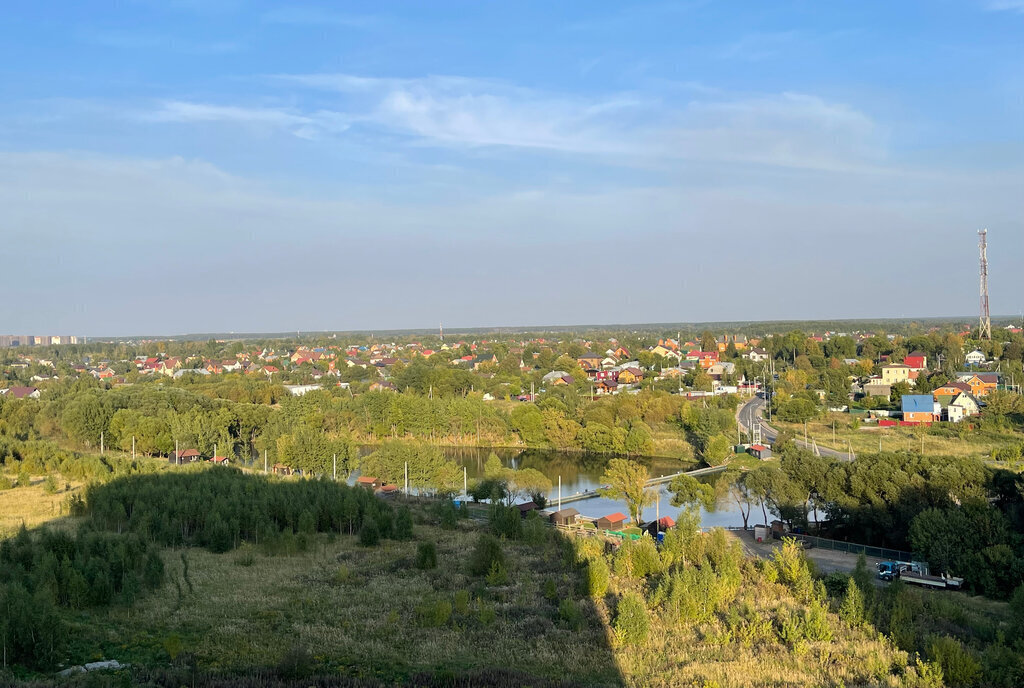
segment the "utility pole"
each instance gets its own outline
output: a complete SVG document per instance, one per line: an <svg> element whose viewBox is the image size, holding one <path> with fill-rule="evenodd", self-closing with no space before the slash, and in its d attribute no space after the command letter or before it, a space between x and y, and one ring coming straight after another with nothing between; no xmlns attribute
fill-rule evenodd
<svg viewBox="0 0 1024 688"><path fill-rule="evenodd" d="M409 493L408 476L408 462L405 462L404 469L404 490L407 497Z"/></svg>
<svg viewBox="0 0 1024 688"><path fill-rule="evenodd" d="M136 442L135 437L133 434L132 441L132 456L133 462L136 458Z"/></svg>
<svg viewBox="0 0 1024 688"><path fill-rule="evenodd" d="M105 433L101 432L100 443L100 445L101 455L105 454L104 453L104 434Z"/></svg>
<svg viewBox="0 0 1024 688"><path fill-rule="evenodd" d="M268 470L268 453L266 448L264 451L264 474L267 474Z"/></svg>
<svg viewBox="0 0 1024 688"><path fill-rule="evenodd" d="M561 477L559 474L558 479L558 510L561 511L562 507L562 484Z"/></svg>
<svg viewBox="0 0 1024 688"><path fill-rule="evenodd" d="M332 479L336 481L337 479L337 455L336 452L333 456L333 464Z"/></svg>
<svg viewBox="0 0 1024 688"><path fill-rule="evenodd" d="M468 467L464 466L464 488L463 492L464 496L468 497L468 473L467 468Z"/></svg>
<svg viewBox="0 0 1024 688"><path fill-rule="evenodd" d="M987 247L987 229L978 231L979 237L980 269L980 316L979 339L984 340L991 340L992 336L989 303L988 272Z"/></svg>
<svg viewBox="0 0 1024 688"><path fill-rule="evenodd" d="M175 439L175 464L178 465L180 464L180 454L178 445L178 441L179 440Z"/></svg>

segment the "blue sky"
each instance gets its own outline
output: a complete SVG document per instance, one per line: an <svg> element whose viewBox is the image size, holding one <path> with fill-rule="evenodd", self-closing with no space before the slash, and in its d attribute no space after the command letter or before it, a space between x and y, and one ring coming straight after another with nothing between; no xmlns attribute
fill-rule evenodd
<svg viewBox="0 0 1024 688"><path fill-rule="evenodd" d="M238 0L130 0L113 6L98 2L20 3L7 8L0 26L0 234L4 237L7 298L0 300L0 331L104 334L433 327L767 319L952 315L977 311L976 229L990 229L993 311L1019 314L1024 277L1016 267L1024 247L1024 0L974 0L914 2L396 3L279 3Z"/></svg>

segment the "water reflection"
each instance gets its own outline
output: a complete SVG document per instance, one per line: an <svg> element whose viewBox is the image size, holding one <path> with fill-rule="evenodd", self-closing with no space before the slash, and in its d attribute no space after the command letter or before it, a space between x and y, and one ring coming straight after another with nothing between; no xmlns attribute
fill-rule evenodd
<svg viewBox="0 0 1024 688"><path fill-rule="evenodd" d="M553 488L549 494L549 508L557 508L559 478L561 478L561 494L563 498L576 494L595 490L601 486L601 479L608 462L613 456L539 449L453 447L444 449L444 453L465 468L470 480L482 477L486 460L492 453L498 457L504 466L517 469L536 468L552 481ZM726 500L720 503L714 512L702 511L702 522L704 526L739 527L743 525L742 517L735 502ZM628 513L625 503L601 497L567 503L585 516L596 518L617 512ZM694 468L694 464L666 458L645 458L641 461L647 465L651 477L665 476ZM671 506L671 495L664 485L659 487L660 502L643 510L644 521L664 516L676 517L681 509ZM759 511L756 518L751 514L751 524L761 520ZM715 480L714 475L703 480Z"/></svg>

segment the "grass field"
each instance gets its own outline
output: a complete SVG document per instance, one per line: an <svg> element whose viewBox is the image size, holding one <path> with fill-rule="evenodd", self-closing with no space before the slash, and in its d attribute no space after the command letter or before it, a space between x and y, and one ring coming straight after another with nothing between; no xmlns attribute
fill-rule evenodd
<svg viewBox="0 0 1024 688"><path fill-rule="evenodd" d="M83 483L72 483L70 491L66 490L66 482L59 482L59 491L54 494L47 494L44 488L44 477L33 477L31 486L14 488L0 491L0 541L15 532L23 525L30 528L58 519L66 515L65 500L72 494L80 494L83 490Z"/></svg>
<svg viewBox="0 0 1024 688"><path fill-rule="evenodd" d="M848 414L829 414L825 417L807 423L807 435L821 447L846 452L851 444L855 454L879 452L879 441L883 451L907 450L932 454L955 456L970 456L988 460L992 451L1010 442L1024 442L1024 435L1009 432L999 433L989 431L965 430L963 437L947 437L931 434L926 427L879 427L872 425L863 425L857 429L850 428L851 418ZM780 422L773 419L772 425L778 429L791 431L799 440L804 438L804 428L802 424ZM833 420L835 424L835 432L833 435Z"/></svg>
<svg viewBox="0 0 1024 688"><path fill-rule="evenodd" d="M498 668L515 670L528 686L542 680L564 680L579 686L848 686L906 686L908 657L868 629L846 627L831 613L832 640L798 643L795 648L780 638L779 621L799 613L802 606L785 586L765 578L750 559L743 564L743 583L731 610L696 621L679 621L666 612L652 612L650 638L638 647L622 643L613 631L616 603L625 593L653 594L643 580L613 574L608 594L594 602L580 592L579 570L564 563L565 548L556 537L544 545L503 542L510 566L508 583L493 585L467 575L465 562L478 536L480 525L462 521L454 532L423 524L416 526L417 539L438 542L438 569L423 572L414 566L417 542L384 542L379 548L362 548L349 536L316 536L307 552L290 556L266 556L253 546L221 555L195 549L185 550L189 573L186 581L180 550L164 553L169 582L131 607L78 613L73 619L79 639L70 662L112 657L138 666L159 667L184 662L227 675L276 670L305 647L317 674L378 680L401 685L420 673L457 677L475 671ZM564 599L575 599L583 616L579 624L567 624L558 609ZM427 618L438 604L451 609L451 617L437 625Z"/></svg>

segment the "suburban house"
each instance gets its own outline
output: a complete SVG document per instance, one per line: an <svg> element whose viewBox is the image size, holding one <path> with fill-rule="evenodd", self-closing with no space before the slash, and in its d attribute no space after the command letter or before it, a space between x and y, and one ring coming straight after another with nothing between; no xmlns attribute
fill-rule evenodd
<svg viewBox="0 0 1024 688"><path fill-rule="evenodd" d="M744 351L748 345L748 341L746 336L741 334L742 335L725 335L716 339L717 347L720 353L724 353L727 349L729 344L732 343L737 351Z"/></svg>
<svg viewBox="0 0 1024 688"><path fill-rule="evenodd" d="M965 355L965 365L975 366L984 365L986 362L986 356L979 350L974 350Z"/></svg>
<svg viewBox="0 0 1024 688"><path fill-rule="evenodd" d="M637 383L643 380L643 373L639 368L629 367L620 371L618 377L617 382L620 384L632 384Z"/></svg>
<svg viewBox="0 0 1024 688"><path fill-rule="evenodd" d="M941 418L941 407L939 403L930 395L902 395L902 401L903 421L914 423L929 423L937 421Z"/></svg>
<svg viewBox="0 0 1024 688"><path fill-rule="evenodd" d="M907 364L890 364L882 367L881 371L882 375L882 381L884 384L893 385L900 383L914 384L911 376L912 370Z"/></svg>
<svg viewBox="0 0 1024 688"><path fill-rule="evenodd" d="M942 397L949 397L950 400L958 395L962 393L973 393L971 386L963 382L950 382L933 390L933 395L937 401Z"/></svg>
<svg viewBox="0 0 1024 688"><path fill-rule="evenodd" d="M36 399L40 397L40 392L36 387L16 386L4 390L0 390L1 393L10 398L20 399L25 398L31 398Z"/></svg>
<svg viewBox="0 0 1024 688"><path fill-rule="evenodd" d="M951 422L959 422L967 417L979 415L981 411L981 406L977 399L969 393L961 393L946 405L943 410L946 419Z"/></svg>
<svg viewBox="0 0 1024 688"><path fill-rule="evenodd" d="M651 349L651 353L662 358L671 358L678 361L681 357L677 351L660 344Z"/></svg>
<svg viewBox="0 0 1024 688"><path fill-rule="evenodd" d="M923 352L915 351L905 357L903 363L908 366L913 370L920 371L927 369L927 356Z"/></svg>
<svg viewBox="0 0 1024 688"><path fill-rule="evenodd" d="M693 350L686 353L686 360L695 361L699 364L701 368L706 370L719 361L719 352L715 351L709 352Z"/></svg>
<svg viewBox="0 0 1024 688"><path fill-rule="evenodd" d="M209 460L213 463L219 465L229 465L229 459L224 456L214 456Z"/></svg>
<svg viewBox="0 0 1024 688"><path fill-rule="evenodd" d="M1000 376L996 373L972 373L966 372L957 374L957 380L966 384L971 388L971 393L976 397L982 397L997 389Z"/></svg>
<svg viewBox="0 0 1024 688"><path fill-rule="evenodd" d="M567 384L564 379L568 378L570 382L572 380L571 376L565 371L555 370L557 371L552 371L546 374L542 377L542 382L546 384L558 385L561 384Z"/></svg>
<svg viewBox="0 0 1024 688"><path fill-rule="evenodd" d="M614 367L618 365L618 359L612 356L607 356L602 359L600 364L602 368L610 368Z"/></svg>
<svg viewBox="0 0 1024 688"><path fill-rule="evenodd" d="M361 476L355 480L355 486L363 487L368 489L375 490L384 484L378 478L370 476Z"/></svg>
<svg viewBox="0 0 1024 688"><path fill-rule="evenodd" d="M714 379L719 380L725 375L731 375L735 373L735 364L726 360L725 362L716 362L706 370L707 374Z"/></svg>
<svg viewBox="0 0 1024 688"><path fill-rule="evenodd" d="M750 349L742 354L743 357L754 362L762 362L768 360L769 356L768 352L764 349L759 347L755 347Z"/></svg>
<svg viewBox="0 0 1024 688"><path fill-rule="evenodd" d="M605 378L597 381L595 385L596 392L599 394L610 394L616 392L618 388L618 383L616 379L612 378Z"/></svg>
<svg viewBox="0 0 1024 688"><path fill-rule="evenodd" d="M598 518L595 522L595 527L599 530L608 530L617 531L622 529L628 521L628 517L622 513L616 512L616 513Z"/></svg>
<svg viewBox="0 0 1024 688"><path fill-rule="evenodd" d="M578 358L577 361L583 370L594 370L599 369L602 365L602 357L598 354L588 353Z"/></svg>
<svg viewBox="0 0 1024 688"><path fill-rule="evenodd" d="M369 387L369 391L397 391L396 387L393 382L387 381L374 381Z"/></svg>

